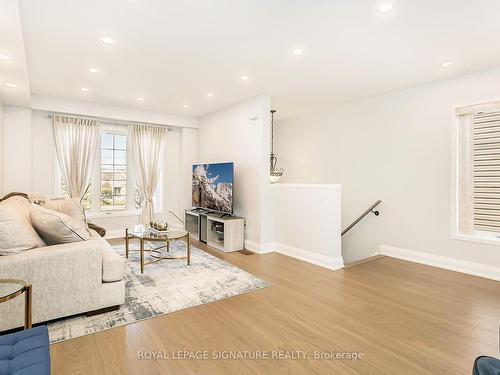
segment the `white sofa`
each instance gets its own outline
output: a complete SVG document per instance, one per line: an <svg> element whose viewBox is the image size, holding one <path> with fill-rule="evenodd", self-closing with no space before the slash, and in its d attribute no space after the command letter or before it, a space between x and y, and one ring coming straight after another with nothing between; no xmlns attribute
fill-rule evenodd
<svg viewBox="0 0 500 375"><path fill-rule="evenodd" d="M107 241L100 237L96 232L92 231L92 236L89 240L58 245L40 247L12 255L0 256L0 279L21 279L32 284L32 322L37 323L123 304L125 297L124 266L124 259L114 251ZM6 330L23 326L24 322L24 298L20 296L0 304L0 332Z"/></svg>

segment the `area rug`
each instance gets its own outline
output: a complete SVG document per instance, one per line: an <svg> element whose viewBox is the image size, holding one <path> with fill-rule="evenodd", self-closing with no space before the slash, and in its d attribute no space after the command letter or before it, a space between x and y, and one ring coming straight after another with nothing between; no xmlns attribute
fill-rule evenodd
<svg viewBox="0 0 500 375"><path fill-rule="evenodd" d="M126 290L125 303L117 310L89 317L82 315L52 322L48 324L50 342L55 343L143 320L165 314L249 292L269 286L271 284L192 246L191 259L191 265L187 267L186 260L166 260L146 265L144 274L140 274L139 252L130 252L125 264L125 274ZM179 241L173 241L170 248L172 255L185 255L186 249L186 243ZM123 245L113 247L120 255L124 256L125 250ZM150 256L146 256L146 261L151 260ZM137 249L131 245L131 250Z"/></svg>

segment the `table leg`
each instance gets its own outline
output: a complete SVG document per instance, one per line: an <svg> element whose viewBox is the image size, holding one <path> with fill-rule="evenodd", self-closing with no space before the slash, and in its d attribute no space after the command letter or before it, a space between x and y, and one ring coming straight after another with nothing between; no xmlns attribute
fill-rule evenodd
<svg viewBox="0 0 500 375"><path fill-rule="evenodd" d="M191 245L190 234L188 231L187 236L187 264L190 265L191 249Z"/></svg>
<svg viewBox="0 0 500 375"><path fill-rule="evenodd" d="M140 257L141 269L141 273L144 273L144 240L142 237L140 240Z"/></svg>
<svg viewBox="0 0 500 375"><path fill-rule="evenodd" d="M126 228L125 242L126 258L128 258L129 248L129 241L128 228Z"/></svg>
<svg viewBox="0 0 500 375"><path fill-rule="evenodd" d="M170 241L167 240L167 252L171 251L170 250Z"/></svg>
<svg viewBox="0 0 500 375"><path fill-rule="evenodd" d="M29 330L32 326L32 287L31 283L26 285L25 296L25 323L24 328Z"/></svg>

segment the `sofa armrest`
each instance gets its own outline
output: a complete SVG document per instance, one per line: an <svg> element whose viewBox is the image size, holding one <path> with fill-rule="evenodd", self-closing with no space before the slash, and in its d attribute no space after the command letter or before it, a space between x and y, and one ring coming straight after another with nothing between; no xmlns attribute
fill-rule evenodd
<svg viewBox="0 0 500 375"><path fill-rule="evenodd" d="M89 229L92 230L93 230L98 233L99 236L103 237L106 235L106 231L104 228L92 223L88 222L87 224Z"/></svg>

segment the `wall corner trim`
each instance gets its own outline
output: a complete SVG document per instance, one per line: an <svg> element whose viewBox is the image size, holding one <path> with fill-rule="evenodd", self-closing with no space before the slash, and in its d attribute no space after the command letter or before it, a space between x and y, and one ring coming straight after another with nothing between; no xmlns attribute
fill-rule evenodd
<svg viewBox="0 0 500 375"><path fill-rule="evenodd" d="M399 259L427 265L449 270L489 279L500 281L500 268L482 264L446 257L436 255L417 251L409 250L393 246L381 245L379 254Z"/></svg>
<svg viewBox="0 0 500 375"><path fill-rule="evenodd" d="M258 254L266 254L274 252L274 243L261 244L253 241L247 240L244 241L245 247L245 249L252 251Z"/></svg>

